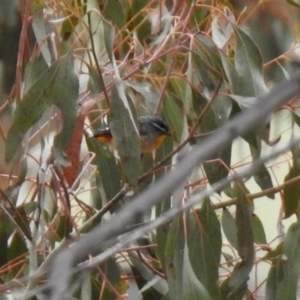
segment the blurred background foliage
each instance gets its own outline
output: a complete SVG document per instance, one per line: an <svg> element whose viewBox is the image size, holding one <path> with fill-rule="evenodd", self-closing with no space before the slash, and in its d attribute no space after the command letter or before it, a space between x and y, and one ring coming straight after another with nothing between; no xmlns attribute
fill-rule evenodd
<svg viewBox="0 0 300 300"><path fill-rule="evenodd" d="M114 217L124 204L155 182L196 144L238 113L254 104L255 100L295 71L299 63L299 4L297 0L244 1L205 0L199 1L149 0L61 0L42 0L20 1L2 0L0 7L0 291L8 297L23 299L25 291L33 290L45 280L43 276L33 279L29 275L47 268L56 252L101 222ZM264 299L296 299L300 266L298 241L300 230L299 221L299 147L261 168L252 177L219 191L196 208L133 243L86 275L73 277L77 284L72 293L73 299ZM133 228L163 214L173 206L180 205L201 190L250 164L255 159L299 133L299 99L291 99L290 103L266 118L265 122L226 149L220 149L219 155L195 169L188 179L150 212L133 221ZM170 124L172 134L155 153L147 154L140 158L135 121L139 115L160 115ZM118 156L108 147L88 137L92 131L109 123L118 142Z"/></svg>

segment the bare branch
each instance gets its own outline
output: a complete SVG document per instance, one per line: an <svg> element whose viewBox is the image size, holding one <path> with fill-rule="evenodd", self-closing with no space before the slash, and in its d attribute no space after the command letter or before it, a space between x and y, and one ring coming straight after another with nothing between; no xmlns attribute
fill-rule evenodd
<svg viewBox="0 0 300 300"><path fill-rule="evenodd" d="M122 233L125 227L131 224L133 219L160 202L177 186L182 183L194 168L196 166L216 155L217 152L228 145L236 138L248 132L259 124L263 122L271 112L278 108L300 93L300 73L296 73L290 80L278 85L268 94L260 98L251 108L244 111L228 122L221 128L198 145L194 147L187 157L183 158L179 164L156 184L139 196L133 201L125 206L124 209L111 220L98 226L64 251L55 259L49 281L51 292L49 299L64 299L65 292L68 290L68 284L71 272L72 265L81 260L86 258L88 254L95 254L105 242Z"/></svg>

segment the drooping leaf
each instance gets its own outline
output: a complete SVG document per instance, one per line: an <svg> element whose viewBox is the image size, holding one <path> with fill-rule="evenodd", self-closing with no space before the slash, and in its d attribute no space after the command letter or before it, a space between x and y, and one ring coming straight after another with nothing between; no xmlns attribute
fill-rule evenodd
<svg viewBox="0 0 300 300"><path fill-rule="evenodd" d="M52 91L49 95L49 101L60 109L63 117L63 126L61 132L57 135L55 137L52 150L55 158L60 164L65 166L69 164L69 162L65 160L65 156L64 151L69 144L73 135L74 130L76 125L77 116L77 112L78 108L77 103L79 91L79 81L77 76L74 71L73 60L73 56L71 52L61 59L60 64L57 69L53 78L52 85ZM50 86L47 86L47 92L50 88Z"/></svg>
<svg viewBox="0 0 300 300"><path fill-rule="evenodd" d="M110 127L115 140L119 156L120 156L122 167L123 165L123 170L130 184L135 185L137 184L137 181L140 170L140 144L138 132L135 119L130 109L128 101L124 92L124 85L119 81L118 85L113 87L111 97L111 120Z"/></svg>
<svg viewBox="0 0 300 300"><path fill-rule="evenodd" d="M212 159L215 161L205 162L203 165L206 174L210 185L212 185L220 180L224 178L228 175L230 167L231 155L231 147L227 147L227 148L221 150L218 156ZM220 192L222 191L218 191L216 192Z"/></svg>
<svg viewBox="0 0 300 300"><path fill-rule="evenodd" d="M266 300L272 300L276 299L276 295L279 283L282 281L284 274L284 267L283 263L279 258L270 268L267 279L266 286Z"/></svg>
<svg viewBox="0 0 300 300"><path fill-rule="evenodd" d="M120 270L119 266L114 259L110 258L111 259L106 260L102 267L105 274L107 278L112 285L116 285L120 280L121 273Z"/></svg>
<svg viewBox="0 0 300 300"><path fill-rule="evenodd" d="M284 203L284 218L287 218L294 214L297 210L300 198L300 185L296 184L298 185L285 185L283 190L284 198L283 197ZM293 159L293 165L289 172L285 177L284 183L285 181L285 183L294 178L300 175L300 149L297 147L292 149Z"/></svg>
<svg viewBox="0 0 300 300"><path fill-rule="evenodd" d="M143 113L139 113L139 115L151 115L155 111L159 98L160 97L158 92L153 85L146 81L138 82L132 82L126 81L125 84L133 89L133 90L141 95L141 101L143 105Z"/></svg>
<svg viewBox="0 0 300 300"><path fill-rule="evenodd" d="M236 94L243 96L260 96L268 92L268 90L265 84L262 71L262 58L259 50L257 46L250 37L237 27L234 27L234 30L236 39L235 64L237 71L239 75L239 90Z"/></svg>
<svg viewBox="0 0 300 300"><path fill-rule="evenodd" d="M269 189L273 187L273 185L271 177L265 165L263 165L259 170L255 172L254 177L254 179L258 185L259 185L262 190L267 189ZM274 199L274 195L272 194L266 196L269 198Z"/></svg>
<svg viewBox="0 0 300 300"><path fill-rule="evenodd" d="M220 224L215 212L210 203L210 199L206 199L197 215L191 213L187 215L187 244L189 252L189 258L194 272L200 282L206 289L212 299L220 299L220 295L217 282L218 282L218 272L221 253L221 248L222 244Z"/></svg>
<svg viewBox="0 0 300 300"><path fill-rule="evenodd" d="M35 14L33 19L32 22L32 26L35 37L38 44L39 44L40 50L48 66L49 65L51 64L53 58L53 54L49 46L50 44L46 41L45 40L46 35L47 37L47 32L51 32L50 26L48 22L45 22L44 17L42 10L39 10L39 12Z"/></svg>
<svg viewBox="0 0 300 300"><path fill-rule="evenodd" d="M266 254L266 255L261 258L263 260L269 260L274 261L279 257L282 255L283 244L282 242L278 244L275 249L273 249Z"/></svg>
<svg viewBox="0 0 300 300"><path fill-rule="evenodd" d="M60 34L64 40L68 39L70 36L75 30L75 28L80 21L81 23L81 17L86 14L87 4L86 2L78 0L76 0L72 2L72 7L68 8L69 7L65 7L67 17L66 18L63 22L61 26L61 30ZM74 10L76 10L76 12L74 15Z"/></svg>
<svg viewBox="0 0 300 300"><path fill-rule="evenodd" d="M143 41L145 39L150 37L151 29L151 25L149 20L143 16L143 12L146 7L149 3L149 1L147 0L133 0L132 3L132 22L135 29L136 30L139 41Z"/></svg>
<svg viewBox="0 0 300 300"><path fill-rule="evenodd" d="M62 156L62 152L68 144L72 135L76 120L78 91L79 85L77 76L74 72L72 55L70 54L59 59L52 64L31 86L16 109L13 124L9 131L7 139L5 157L8 162L14 158L20 148L22 140L27 131L39 120L46 109L52 105L56 105L61 110L64 120L62 131L56 137L54 143L54 149L55 157L64 165L64 158L60 159Z"/></svg>
<svg viewBox="0 0 300 300"><path fill-rule="evenodd" d="M183 255L185 246L185 243L182 223L180 218L175 218L172 222L170 228L168 236L165 250L166 270L167 278L169 286L172 287L169 291L169 295L170 299L175 300L182 300L183 292L183 271L184 259Z"/></svg>
<svg viewBox="0 0 300 300"><path fill-rule="evenodd" d="M193 67L195 74L193 79L193 83L197 85L196 78L197 78L204 88L203 91L213 91L219 85L222 76L221 61L219 53L215 45L212 41L208 39L204 36L200 34L201 35L197 35L198 43L194 43L191 48L192 54L192 59Z"/></svg>
<svg viewBox="0 0 300 300"><path fill-rule="evenodd" d="M173 130L173 136L174 134L175 141L180 141L183 129L183 123L182 112L181 112L179 107L175 100L167 95L163 104L164 104L164 109L166 114L166 118L169 125Z"/></svg>
<svg viewBox="0 0 300 300"><path fill-rule="evenodd" d="M1 212L0 225L0 246L2 250L1 252L0 250L0 268L8 262L8 246L7 248L9 237L9 232L10 228L8 227L11 227L10 222L7 217L4 217L3 212L1 209L0 214Z"/></svg>
<svg viewBox="0 0 300 300"><path fill-rule="evenodd" d="M106 1L104 7L105 17L110 20L120 29L125 25L125 20L126 22L125 15L125 10L124 6L128 5L128 3L123 1L117 0L115 1Z"/></svg>
<svg viewBox="0 0 300 300"><path fill-rule="evenodd" d="M143 278L145 282L143 289L143 295L145 298L146 290L151 296L151 292L165 296L168 292L168 285L165 279L157 277L156 273L140 260L142 259L138 258L136 254L131 254L130 256L132 264ZM144 257L150 257L151 255L145 248L142 252Z"/></svg>
<svg viewBox="0 0 300 300"><path fill-rule="evenodd" d="M236 101L241 108L249 108L254 105L257 99L256 97L249 97L236 95L230 94L229 96L235 101Z"/></svg>
<svg viewBox="0 0 300 300"><path fill-rule="evenodd" d="M88 139L88 144L91 151L93 151L96 155L97 169L98 167L99 177L103 185L107 201L108 201L112 198L120 191L121 187L121 176L120 171L113 153L106 147L100 144L99 142Z"/></svg>
<svg viewBox="0 0 300 300"><path fill-rule="evenodd" d="M292 224L289 228L283 243L283 254L287 257L287 261L285 262L284 275L282 280L278 286L275 300L287 299L285 300L292 300L296 299L297 290L300 271L300 250L299 246L300 234L300 227L299 222Z"/></svg>
<svg viewBox="0 0 300 300"><path fill-rule="evenodd" d="M225 208L224 207L221 220L222 224L222 227L226 237L231 245L236 249L237 249L237 229L234 217L232 215L228 210L229 209Z"/></svg>
<svg viewBox="0 0 300 300"><path fill-rule="evenodd" d="M95 142L92 148L93 148L96 154L96 158L99 175L103 185L107 199L108 201L112 198L120 191L121 187L121 176L119 168L117 164L116 159L113 154L109 149L105 148L101 145L97 145Z"/></svg>
<svg viewBox="0 0 300 300"><path fill-rule="evenodd" d="M233 94L238 94L239 92L239 75L235 67L228 57L222 52L221 51L220 55L223 67L226 74L227 79L229 84L229 88Z"/></svg>
<svg viewBox="0 0 300 300"><path fill-rule="evenodd" d="M194 300L201 299L206 300L219 299L217 298L211 298L211 297L205 287L199 280L196 276L195 274L189 258L189 250L186 242L184 246L183 259L183 288L182 293L183 291L182 298L180 299L187 300ZM217 293L217 290L214 292Z"/></svg>
<svg viewBox="0 0 300 300"><path fill-rule="evenodd" d="M211 158L212 161L204 163L203 166L209 182L211 185L222 179L228 175L229 171L230 164L231 158L231 148L230 146L224 149L220 149L219 153L214 157ZM199 133L207 133L217 129L220 124L220 119L216 115L211 104L211 106L207 107L208 102L200 93L193 89L193 94L194 106L195 110L201 113L205 110L203 117L199 125L198 130Z"/></svg>
<svg viewBox="0 0 300 300"><path fill-rule="evenodd" d="M102 19L102 21L104 32L104 43L106 50L108 56L111 62L112 64L114 60L114 58L113 45L115 33L113 26L107 21L104 19Z"/></svg>
<svg viewBox="0 0 300 300"><path fill-rule="evenodd" d="M256 244L267 244L266 235L263 225L262 221L259 218L256 214L253 214L252 217L252 227L253 231L254 241Z"/></svg>
<svg viewBox="0 0 300 300"><path fill-rule="evenodd" d="M103 85L101 80L100 80L98 72L95 69L88 65L89 73L88 90L91 91L92 94L99 94L104 91L105 87Z"/></svg>
<svg viewBox="0 0 300 300"><path fill-rule="evenodd" d="M212 38L215 44L221 49L226 45L230 38L233 31L232 24L236 23L235 22L235 17L233 13L231 12L227 6L226 5L223 9L222 13L218 13L214 15L212 22Z"/></svg>
<svg viewBox="0 0 300 300"><path fill-rule="evenodd" d="M10 241L8 245L8 257L9 261L11 261L22 255L24 255L28 250L26 246L25 241L18 231L15 231L10 238ZM20 276L20 269L17 267L10 269L10 275L13 277L17 275L18 273Z"/></svg>
<svg viewBox="0 0 300 300"><path fill-rule="evenodd" d="M39 56L32 59L27 65L25 69L24 82L24 93L26 93L31 86L48 68L48 66L44 59L42 55L39 55Z"/></svg>
<svg viewBox="0 0 300 300"><path fill-rule="evenodd" d="M246 292L247 288L247 284L246 283L249 277L254 261L254 239L253 232L251 224L251 218L253 211L253 203L247 199L246 195L246 191L244 186L242 182L239 182L236 187L237 191L236 219L237 233L237 248L241 261L235 267L231 275L228 279L223 282L221 289L223 297L230 299L237 299L236 297Z"/></svg>
<svg viewBox="0 0 300 300"><path fill-rule="evenodd" d="M197 114L201 114L202 113L204 109L206 109L205 113L199 125L198 130L199 133L207 133L214 130L218 128L219 125L218 120L211 106L207 107L206 107L208 103L207 99L200 93L194 89L193 90L193 105L195 110Z"/></svg>

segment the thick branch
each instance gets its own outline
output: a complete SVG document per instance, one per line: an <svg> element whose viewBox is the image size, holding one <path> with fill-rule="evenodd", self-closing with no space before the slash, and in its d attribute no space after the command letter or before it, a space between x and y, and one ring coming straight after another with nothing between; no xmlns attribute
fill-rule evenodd
<svg viewBox="0 0 300 300"><path fill-rule="evenodd" d="M111 220L95 228L89 233L84 236L70 248L63 251L54 262L52 271L49 283L52 289L52 296L48 299L64 299L64 295L67 290L72 265L79 260L84 259L89 253L96 253L106 241L121 234L126 226L130 225L132 221L135 217L159 203L167 196L180 184L186 179L194 167L215 156L221 149L226 147L236 138L248 132L266 119L270 113L281 106L300 93L300 73L298 73L289 80L279 85L268 94L260 98L251 108L244 111L228 122L221 128L198 145L194 147L187 157L183 158L179 164L156 184L139 196L133 201L125 206L122 211Z"/></svg>

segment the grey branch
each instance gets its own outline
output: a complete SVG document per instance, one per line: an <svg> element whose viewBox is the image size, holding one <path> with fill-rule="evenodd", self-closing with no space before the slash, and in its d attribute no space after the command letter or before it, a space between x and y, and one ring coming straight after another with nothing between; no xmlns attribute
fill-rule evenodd
<svg viewBox="0 0 300 300"><path fill-rule="evenodd" d="M148 210L153 206L158 204L186 179L194 167L213 157L223 148L230 144L236 138L245 134L265 120L271 112L277 109L294 97L300 93L300 73L297 73L290 79L278 85L268 94L259 98L252 107L244 111L228 122L213 134L192 149L188 156L183 159L177 166L152 187L147 190L133 201L125 206L113 219L96 227L90 232L84 236L75 243L60 253L54 261L49 280L49 284L51 292L49 299L64 299L68 289L72 266L86 258L88 254L95 254L109 240L122 234L124 228L131 224L133 219L137 216Z"/></svg>
<svg viewBox="0 0 300 300"><path fill-rule="evenodd" d="M256 159L251 165L240 172L234 174L215 183L212 187L202 191L199 193L191 197L185 204L180 207L175 207L170 210L153 221L146 224L119 238L119 242L114 244L113 246L92 259L80 264L72 273L93 268L102 263L110 257L118 252L129 243L134 241L149 232L169 222L178 215L188 210L197 204L201 203L205 198L210 196L220 189L225 187L235 181L252 175L263 165L270 160L285 152L300 142L300 137L293 139L288 143L280 147L276 147L271 153L264 157Z"/></svg>

